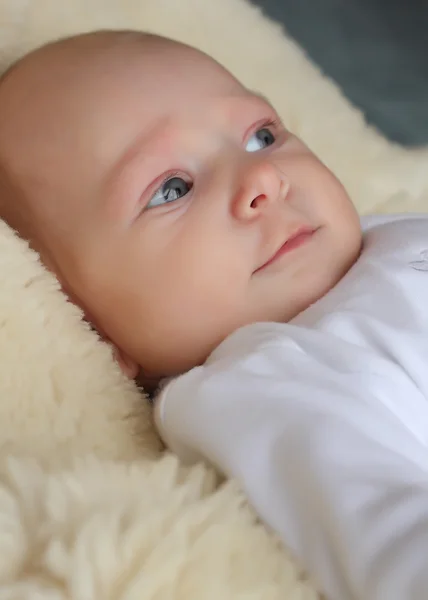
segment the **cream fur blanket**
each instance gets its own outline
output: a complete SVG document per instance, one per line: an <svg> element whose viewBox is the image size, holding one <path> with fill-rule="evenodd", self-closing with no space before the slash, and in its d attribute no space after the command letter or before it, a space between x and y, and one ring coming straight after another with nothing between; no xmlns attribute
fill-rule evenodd
<svg viewBox="0 0 428 600"><path fill-rule="evenodd" d="M0 599L152 600L267 599L305 600L319 597L278 542L256 520L233 482L217 488L215 476L206 468L183 469L172 456L162 456L145 401L132 384L126 381L114 364L109 350L82 321L78 310L65 301L55 280L41 267L36 256L4 224L0 223ZM243 0L0 0L0 62L1 69L35 46L58 36L99 28L138 28L168 35L200 47L225 64L248 85L264 92L275 103L286 123L300 135L344 181L361 212L428 209L428 162L426 150L407 150L392 145L364 124L363 118L319 72L284 33Z"/></svg>

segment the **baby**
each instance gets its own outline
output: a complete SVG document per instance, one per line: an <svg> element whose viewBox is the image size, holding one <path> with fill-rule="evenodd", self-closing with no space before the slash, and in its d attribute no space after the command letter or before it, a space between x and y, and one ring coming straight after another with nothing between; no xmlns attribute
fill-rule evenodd
<svg viewBox="0 0 428 600"><path fill-rule="evenodd" d="M260 516L281 536L332 600L418 600L426 597L428 530L428 318L428 283L424 250L428 243L428 219L423 216L370 219L362 225L343 186L297 137L285 128L268 100L244 87L218 63L192 48L155 36L132 32L99 32L59 41L31 53L8 71L0 83L0 216L26 238L95 328L114 346L120 366L131 378L141 373L147 383L171 376L156 402L156 418L162 436L172 449L189 461L205 459L239 480Z"/></svg>
<svg viewBox="0 0 428 600"><path fill-rule="evenodd" d="M0 162L2 169L2 213L32 244L101 333L114 342L130 372L135 373L139 365L148 377L177 374L201 363L227 335L241 326L256 321L287 321L327 292L344 275L359 253L361 238L359 220L343 186L306 147L283 127L275 111L265 99L247 90L222 67L198 51L161 38L133 33L105 33L66 40L35 52L7 73L0 89ZM285 250L301 246L294 257Z"/></svg>

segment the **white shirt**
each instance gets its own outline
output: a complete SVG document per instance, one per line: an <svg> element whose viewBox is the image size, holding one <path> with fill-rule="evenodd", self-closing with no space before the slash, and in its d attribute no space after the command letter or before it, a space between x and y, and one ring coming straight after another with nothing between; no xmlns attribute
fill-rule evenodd
<svg viewBox="0 0 428 600"><path fill-rule="evenodd" d="M364 249L358 261L334 289L288 324L262 323L247 326L234 333L217 348L205 364L170 382L156 401L156 419L162 436L171 449L188 461L206 459L229 476L239 480L257 513L283 540L332 600L426 600L428 596L428 214L396 217L374 217L364 220Z"/></svg>

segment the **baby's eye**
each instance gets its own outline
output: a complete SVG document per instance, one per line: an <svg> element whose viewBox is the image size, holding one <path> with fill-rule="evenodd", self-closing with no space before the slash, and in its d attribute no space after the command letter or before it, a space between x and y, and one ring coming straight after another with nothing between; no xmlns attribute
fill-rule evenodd
<svg viewBox="0 0 428 600"><path fill-rule="evenodd" d="M151 208L177 200L185 196L193 188L193 184L184 180L182 177L175 176L166 180L154 194L145 208Z"/></svg>
<svg viewBox="0 0 428 600"><path fill-rule="evenodd" d="M276 140L275 136L270 129L266 125L252 135L248 140L245 150L248 152L255 152L263 149L267 147L272 145Z"/></svg>

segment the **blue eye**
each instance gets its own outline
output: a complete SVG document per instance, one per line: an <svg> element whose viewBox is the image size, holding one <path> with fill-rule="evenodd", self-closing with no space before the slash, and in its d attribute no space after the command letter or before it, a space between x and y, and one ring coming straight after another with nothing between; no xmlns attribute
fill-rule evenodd
<svg viewBox="0 0 428 600"><path fill-rule="evenodd" d="M276 140L275 136L272 132L268 127L264 126L252 135L248 140L245 150L248 152L256 152L264 149L267 147L272 145Z"/></svg>
<svg viewBox="0 0 428 600"><path fill-rule="evenodd" d="M183 197L193 188L193 184L184 180L182 177L175 176L166 180L154 194L151 199L146 208L152 208L164 204L170 203Z"/></svg>

